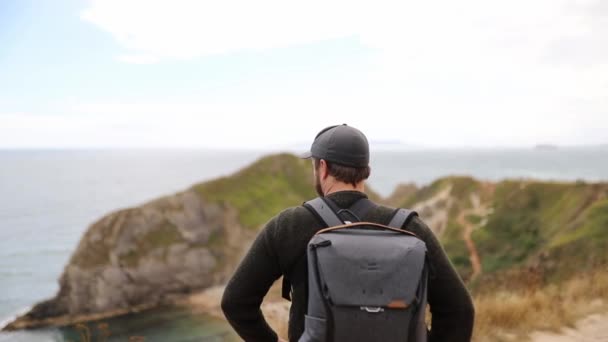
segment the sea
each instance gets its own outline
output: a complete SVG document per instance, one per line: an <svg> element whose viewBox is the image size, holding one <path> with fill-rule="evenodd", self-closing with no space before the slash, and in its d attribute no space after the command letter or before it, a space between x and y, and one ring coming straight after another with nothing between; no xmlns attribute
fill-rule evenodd
<svg viewBox="0 0 608 342"><path fill-rule="evenodd" d="M196 183L231 174L265 155L279 151L260 150L141 149L120 149L116 150L0 150L0 327L39 301L52 297L58 290L58 280L64 267L89 224L108 213L122 208L136 206L158 197L183 190ZM370 187L386 197L401 183L414 183L421 186L446 175L469 175L482 180L529 179L560 181L608 181L608 146L589 147L509 149L372 149ZM235 335L225 321L182 308L154 310L68 328L52 328L15 332L0 332L0 341L92 341L127 341L139 338L146 341L220 341L235 340Z"/></svg>

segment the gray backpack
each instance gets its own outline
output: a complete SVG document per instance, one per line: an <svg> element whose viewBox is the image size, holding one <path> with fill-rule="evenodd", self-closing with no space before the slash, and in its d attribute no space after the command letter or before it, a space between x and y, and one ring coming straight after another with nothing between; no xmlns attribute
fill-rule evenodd
<svg viewBox="0 0 608 342"><path fill-rule="evenodd" d="M303 204L329 226L319 231L309 242L307 251L308 267L308 307L305 319L305 331L298 341L349 341L418 342L428 340L425 320L427 285L426 244L414 234L402 229L403 224L416 213L405 209L398 209L388 226L369 222L360 222L367 211L376 205L366 198L357 201L350 209L339 209L330 199L320 197Z"/></svg>

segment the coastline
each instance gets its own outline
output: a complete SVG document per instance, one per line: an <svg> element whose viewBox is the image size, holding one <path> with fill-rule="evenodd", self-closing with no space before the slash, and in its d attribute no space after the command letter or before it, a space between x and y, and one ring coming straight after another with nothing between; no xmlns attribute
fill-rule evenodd
<svg viewBox="0 0 608 342"><path fill-rule="evenodd" d="M71 315L66 315L41 319L30 319L23 315L17 315L5 325L0 328L0 331L12 331L53 327L59 328L81 323L96 321L104 319L113 318L128 314L140 313L150 309L161 307L161 306L153 304L146 304L133 307L127 309L123 309L91 314Z"/></svg>
<svg viewBox="0 0 608 342"><path fill-rule="evenodd" d="M30 305L20 310L15 312L14 314L8 315L5 319L1 320L0 321L0 332L4 331L8 331L4 329L10 324L16 320L21 316L25 314L30 311L33 307L34 306Z"/></svg>

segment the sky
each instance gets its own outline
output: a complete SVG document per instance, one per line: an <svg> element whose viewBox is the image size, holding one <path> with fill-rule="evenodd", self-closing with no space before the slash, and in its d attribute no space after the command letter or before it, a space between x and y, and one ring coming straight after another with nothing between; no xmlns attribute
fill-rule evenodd
<svg viewBox="0 0 608 342"><path fill-rule="evenodd" d="M329 125L346 123L362 130L374 145L441 148L478 147L526 147L538 144L585 145L608 143L608 1L594 0L431 1L281 0L165 1L143 0L57 0L1 0L0 11L0 148L251 148L278 149L310 143L318 131Z"/></svg>

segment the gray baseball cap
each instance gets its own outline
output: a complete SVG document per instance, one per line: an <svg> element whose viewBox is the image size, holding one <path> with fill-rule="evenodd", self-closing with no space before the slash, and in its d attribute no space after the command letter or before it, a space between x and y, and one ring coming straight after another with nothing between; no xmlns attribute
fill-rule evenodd
<svg viewBox="0 0 608 342"><path fill-rule="evenodd" d="M356 128L344 124L338 125L330 126L320 131L315 138L309 151L301 155L301 158L307 159L310 158L323 159L327 161L346 166L355 167L365 167L369 165L369 144L364 134Z"/></svg>

